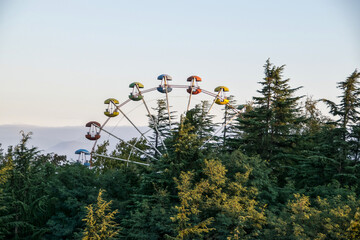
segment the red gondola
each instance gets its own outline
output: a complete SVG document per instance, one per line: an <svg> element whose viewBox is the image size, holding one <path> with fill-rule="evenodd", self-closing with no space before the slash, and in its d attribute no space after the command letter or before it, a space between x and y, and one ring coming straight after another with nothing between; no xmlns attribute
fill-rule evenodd
<svg viewBox="0 0 360 240"><path fill-rule="evenodd" d="M101 126L100 123L99 123L95 121L91 121L86 124L86 128L87 126L89 129L88 133L84 136L88 139L94 141L94 140L98 140L100 137L100 130Z"/></svg>
<svg viewBox="0 0 360 240"><path fill-rule="evenodd" d="M194 76L191 76L187 78L187 82L190 82L190 86L187 89L187 91L189 94L196 95L202 92L201 88L198 86L198 82L200 82L203 80L198 76L192 75Z"/></svg>

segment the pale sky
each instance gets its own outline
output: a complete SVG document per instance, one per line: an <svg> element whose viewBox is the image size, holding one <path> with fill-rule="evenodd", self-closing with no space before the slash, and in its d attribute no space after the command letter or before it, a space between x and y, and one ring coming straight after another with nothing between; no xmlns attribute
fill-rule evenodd
<svg viewBox="0 0 360 240"><path fill-rule="evenodd" d="M130 91L128 86L131 82L138 81L144 84L146 89L158 85L157 76L163 73L172 75L174 84L186 84L186 78L191 75L198 75L203 78L202 88L211 91L220 84L230 88L230 94L234 95L239 104L251 100L261 86L257 82L263 78L263 65L268 57L276 65L286 64L284 76L290 78L291 87L304 86L297 94L335 100L340 93L335 84L347 78L360 64L360 1L352 0L284 0L182 1L135 1L107 0L101 1L79 0L0 0L0 124L24 124L42 126L78 126L92 120L103 122L105 118L103 101L111 96L122 102L126 100ZM141 125L146 125L145 109L137 103L129 103L124 110ZM182 111L186 110L188 94L183 89L170 93L170 103ZM158 92L144 96L153 107L157 98L165 97ZM200 94L193 104L203 99L213 100ZM128 124L124 121L115 120L114 124ZM213 114L221 112L218 105Z"/></svg>

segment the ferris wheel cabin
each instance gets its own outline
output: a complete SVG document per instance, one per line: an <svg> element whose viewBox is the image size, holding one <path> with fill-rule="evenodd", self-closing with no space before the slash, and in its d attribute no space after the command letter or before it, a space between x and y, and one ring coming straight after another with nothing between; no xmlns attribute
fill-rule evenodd
<svg viewBox="0 0 360 240"><path fill-rule="evenodd" d="M201 90L199 86L198 87L198 82L200 82L203 80L198 76L194 76L196 75L192 76L191 76L187 78L187 82L190 82L190 86L188 87L187 91L189 94L196 95L202 92L201 91Z"/></svg>
<svg viewBox="0 0 360 240"><path fill-rule="evenodd" d="M169 85L168 87L168 81L171 81L172 79L172 77L166 74L163 74L157 77L158 80L161 80L161 83L157 89L160 93L168 93L172 91L172 89Z"/></svg>
<svg viewBox="0 0 360 240"><path fill-rule="evenodd" d="M129 96L129 100L130 99L134 101L138 101L142 99L143 99L143 97L140 92L140 89L145 87L144 86L144 85L139 82L134 82L129 85L130 86L128 87L133 89Z"/></svg>
<svg viewBox="0 0 360 240"><path fill-rule="evenodd" d="M115 105L119 104L119 101L117 99L113 98L109 98L104 101L104 104L108 104L107 108L105 110L104 114L109 117L115 117L119 115L119 113L117 109L117 106Z"/></svg>
<svg viewBox="0 0 360 240"><path fill-rule="evenodd" d="M89 128L88 133L84 136L89 140L90 140L94 141L99 139L100 137L100 130L101 126L100 123L99 123L95 121L90 121L92 122L88 122L85 126Z"/></svg>
<svg viewBox="0 0 360 240"><path fill-rule="evenodd" d="M218 92L217 99L216 97L215 103L219 105L225 105L229 103L229 101L225 95L225 92L228 92L229 90L230 89L224 86L219 86L214 89L215 92Z"/></svg>

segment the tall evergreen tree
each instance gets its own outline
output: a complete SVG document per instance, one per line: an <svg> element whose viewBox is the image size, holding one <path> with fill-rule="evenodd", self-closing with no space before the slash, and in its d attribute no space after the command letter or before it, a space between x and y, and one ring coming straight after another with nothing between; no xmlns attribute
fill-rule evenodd
<svg viewBox="0 0 360 240"><path fill-rule="evenodd" d="M291 165L297 159L294 154L294 150L301 125L305 119L301 115L301 111L298 102L302 97L300 96L294 96L295 92L301 87L291 88L289 84L290 79L283 79L284 65L278 67L273 65L268 58L264 67L265 76L264 80L259 83L264 87L257 92L261 94L261 96L253 98L253 107L250 111L246 111L241 119L239 119L239 129L242 133L240 144L247 154L258 154L264 159L270 160L270 163L280 175L287 173L285 167Z"/></svg>
<svg viewBox="0 0 360 240"><path fill-rule="evenodd" d="M47 197L45 191L45 187L47 178L44 171L43 163L40 159L39 151L36 147L28 148L26 145L31 135L31 133L26 134L22 132L22 141L13 149L9 147L8 158L12 161L13 166L10 172L4 191L9 197L9 201L7 206L9 210L13 215L9 225L8 233L5 238L9 239L13 238L16 239L28 237L39 238L46 232L45 223L47 220L46 216L47 202Z"/></svg>
<svg viewBox="0 0 360 240"><path fill-rule="evenodd" d="M173 177L178 177L182 171L194 169L199 169L201 165L202 159L202 153L200 149L202 141L201 141L196 133L194 133L194 127L189 123L185 123L184 116L180 122L179 126L172 131L172 136L168 139L168 143L169 147L168 150L169 154L159 159L159 161L154 162L153 169L152 171L157 174L150 173L148 177L151 176L151 182L157 182L158 186L164 189L169 188L170 194L175 194L175 189L174 184Z"/></svg>
<svg viewBox="0 0 360 240"><path fill-rule="evenodd" d="M209 109L210 105L208 101L202 101L201 104L196 104L194 108L189 110L186 114L184 120L184 124L187 125L191 125L192 127L191 133L194 133L203 141L211 137L213 133L216 126L216 125L212 120L214 116L209 114L207 114Z"/></svg>
<svg viewBox="0 0 360 240"><path fill-rule="evenodd" d="M157 102L157 107L152 109L157 112L156 113L155 115L149 116L149 127L153 129L154 133L153 137L152 138L155 143L155 147L158 149L162 149L162 141L164 142L166 138L167 138L171 135L170 130L169 115L169 111L168 113L165 99L158 99ZM170 119L172 122L175 118L174 113L175 115L175 111L170 111ZM154 154L157 155L157 153Z"/></svg>
<svg viewBox="0 0 360 240"><path fill-rule="evenodd" d="M229 101L229 105L225 105L224 110L223 121L222 126L223 126L221 143L222 145L222 149L226 151L236 150L234 149L232 147L237 135L239 135L238 128L237 130L236 123L236 113L232 108L237 106L236 101L233 95L228 96ZM244 109L245 105L240 105L239 107L238 105L238 110ZM237 116L238 119L241 116ZM228 106L231 105L231 107Z"/></svg>
<svg viewBox="0 0 360 240"><path fill-rule="evenodd" d="M354 180L355 176L354 175L355 170L353 166L355 162L353 160L358 157L359 139L358 129L360 98L360 92L359 83L360 73L356 69L346 80L338 83L338 88L342 90L342 95L338 96L340 99L340 103L338 104L325 99L321 99L327 103L330 108L330 113L339 118L335 122L337 126L333 131L335 147L333 148L337 150L333 156L336 162L337 178L344 183L349 183Z"/></svg>

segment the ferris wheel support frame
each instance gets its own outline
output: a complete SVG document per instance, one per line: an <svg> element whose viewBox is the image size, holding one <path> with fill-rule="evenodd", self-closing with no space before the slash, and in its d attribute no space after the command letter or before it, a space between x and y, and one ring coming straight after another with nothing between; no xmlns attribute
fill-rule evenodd
<svg viewBox="0 0 360 240"><path fill-rule="evenodd" d="M168 96L167 81L165 83L165 87L166 99L168 114L169 124L170 132L172 128L171 123L170 109Z"/></svg>
<svg viewBox="0 0 360 240"><path fill-rule="evenodd" d="M108 131L102 128L102 132L103 131L113 137L124 143L129 146L133 147L133 148L149 157L155 160L159 160L149 154L140 149L133 145L120 138ZM95 125L98 129L99 127Z"/></svg>
<svg viewBox="0 0 360 240"><path fill-rule="evenodd" d="M206 140L200 148L201 149L216 135L226 126L232 122L241 112L236 113L228 122L227 122L220 127L208 140Z"/></svg>
<svg viewBox="0 0 360 240"><path fill-rule="evenodd" d="M152 147L152 149L153 147L155 151L162 156L161 152L154 146L153 145L147 138L138 128L127 116L119 107L117 107L117 111L118 109L121 114L122 112L122 114L132 125L141 135Z"/></svg>
<svg viewBox="0 0 360 240"><path fill-rule="evenodd" d="M130 158L132 153L134 149L155 160L159 160L154 157L138 148L134 145L131 144L120 138L108 131L104 129L105 125L107 124L111 117L109 117L101 126L93 125L97 128L99 128L99 133L103 131L113 137L126 144L127 145L132 147L129 157ZM161 152L154 146L152 144L146 137L127 116L120 108L125 105L131 101L131 99L128 99L118 105L114 104L116 108L132 125L151 146L154 150L162 156ZM235 115L227 122L220 127L200 148L201 149L222 129L233 121L241 112L241 111L237 109L228 103L224 104L235 112ZM170 109L168 95L167 87L176 88L187 88L190 86L184 85L173 85L167 84L167 80L164 85L165 87L166 98L168 114L169 114L169 126L171 131L171 126ZM128 165L129 162L149 166L149 164L141 163L129 160L112 157L107 156L95 153L95 148L98 140L96 140L94 144L91 152L91 156L99 156L111 158L117 160L126 161ZM162 144L167 152L167 149L159 132L144 98L141 99L150 117L154 123L155 130L159 135ZM202 88L202 92L210 96L214 97L213 102L208 111L205 115L208 115L220 93L220 91L216 94L208 91ZM158 89L156 87L140 91L139 87L136 85L139 95L142 96L146 93L151 92ZM191 86L190 96L187 108L188 112L192 95L193 86Z"/></svg>
<svg viewBox="0 0 360 240"><path fill-rule="evenodd" d="M141 165L150 166L150 164L138 162L126 159L118 158L105 155L99 154L93 154L96 156L107 158L114 160L118 160L123 161L128 163L126 164L131 163L133 163Z"/></svg>

